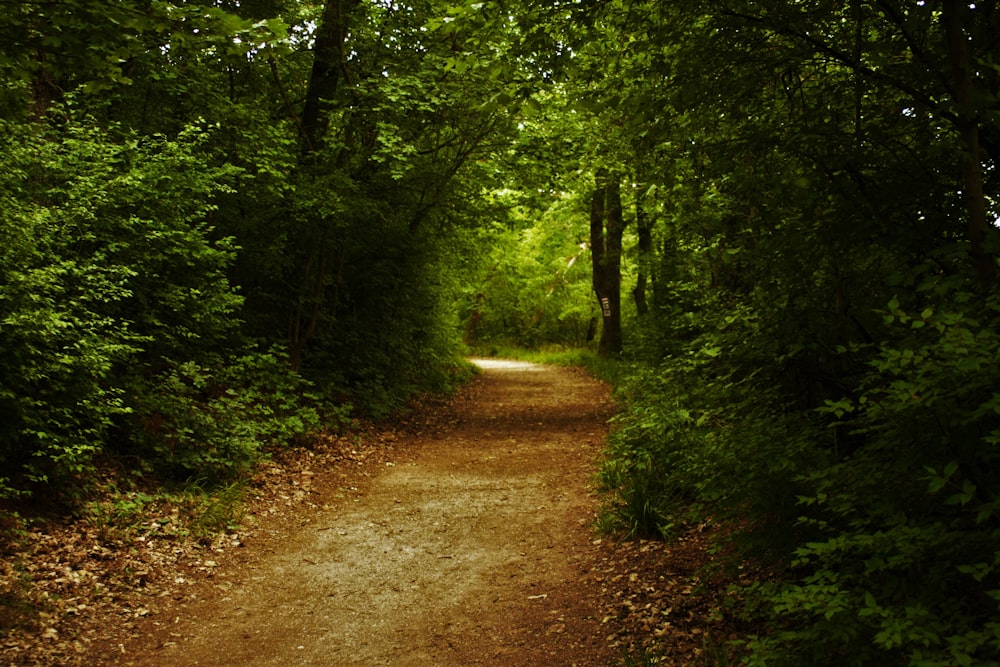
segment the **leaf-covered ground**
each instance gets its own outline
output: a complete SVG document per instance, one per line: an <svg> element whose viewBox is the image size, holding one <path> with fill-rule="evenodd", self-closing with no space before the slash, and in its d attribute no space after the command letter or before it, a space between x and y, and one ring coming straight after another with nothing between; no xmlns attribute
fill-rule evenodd
<svg viewBox="0 0 1000 667"><path fill-rule="evenodd" d="M628 656L637 664L658 655L670 665L706 665L731 631L725 612L724 579L698 574L710 560L705 532L696 529L673 543L621 541L592 532L598 499L591 490L592 474L613 408L606 388L578 371L496 362L454 399L423 404L401 423L320 438L309 447L282 451L260 467L241 504L199 505L196 495L158 502L139 496L91 508L84 517L32 524L4 545L0 589L3 665L269 665L273 664L520 665L611 665ZM192 516L203 525L231 524L221 532L191 531ZM143 518L121 526L123 516Z"/></svg>

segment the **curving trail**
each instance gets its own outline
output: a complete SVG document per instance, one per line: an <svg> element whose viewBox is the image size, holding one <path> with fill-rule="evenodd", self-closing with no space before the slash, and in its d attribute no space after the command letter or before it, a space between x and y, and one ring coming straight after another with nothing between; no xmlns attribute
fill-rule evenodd
<svg viewBox="0 0 1000 667"><path fill-rule="evenodd" d="M596 503L589 486L611 408L606 387L577 371L516 362L476 360L485 370L458 402L447 426L437 433L397 440L395 451L360 488L347 487L333 474L318 475L316 491L324 502L273 528L271 540L249 543L238 558L220 562L197 594L170 601L143 625L141 634L108 657L107 664L153 667L311 665L319 666L362 665L471 666L609 665L618 656L609 650L597 611L591 524Z"/></svg>

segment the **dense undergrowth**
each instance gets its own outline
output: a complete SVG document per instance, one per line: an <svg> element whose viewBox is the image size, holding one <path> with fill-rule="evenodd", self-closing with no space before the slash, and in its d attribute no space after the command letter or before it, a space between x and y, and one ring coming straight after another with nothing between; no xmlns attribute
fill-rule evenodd
<svg viewBox="0 0 1000 667"><path fill-rule="evenodd" d="M926 286L919 305L904 306L895 298L880 312L883 342L832 349L826 364L854 369L848 386L827 389L818 405L778 384L793 359L762 357L754 347L771 343L748 336L745 329L731 339L724 328L711 328L656 364L634 364L618 386L622 409L599 480L610 496L605 522L633 536L666 538L706 519L728 527L718 547L731 554L734 562L760 570L757 582L738 591L742 606L729 612L756 629L741 640L746 664L872 665L995 665L1000 658L1000 530L997 526L997 385L997 299L953 292L936 282ZM937 288L945 300L931 298Z"/></svg>
<svg viewBox="0 0 1000 667"><path fill-rule="evenodd" d="M531 352L500 346L487 351L537 362L587 366L615 384L620 409L597 482L606 498L598 529L632 538L671 540L707 523L717 525L714 565L733 581L725 610L730 627L743 629L741 638L727 648L717 645L708 664L870 665L875 663L947 666L996 664L998 651L997 574L1000 534L996 527L995 458L991 455L997 436L995 387L1000 385L995 366L997 301L968 296L911 314L895 300L880 313L887 337L882 345L839 349L832 364L853 357L858 368L854 390L816 407L794 406L786 393L760 385L767 367L742 378L736 353L747 348L731 342L724 362L715 352L666 358L656 367L638 360L600 360L592 351L556 349ZM658 664L655 651L628 658L637 664ZM977 317L962 311L967 298L977 304Z"/></svg>

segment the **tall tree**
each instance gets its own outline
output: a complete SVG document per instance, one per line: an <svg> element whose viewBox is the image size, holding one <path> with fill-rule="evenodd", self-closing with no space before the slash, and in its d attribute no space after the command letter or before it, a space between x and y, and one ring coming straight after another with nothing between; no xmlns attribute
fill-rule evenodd
<svg viewBox="0 0 1000 667"><path fill-rule="evenodd" d="M647 289L655 260L654 241L653 232L655 225L655 219L649 208L648 200L649 196L648 187L644 177L640 176L637 180L637 185L635 195L635 221L636 219L638 265L637 270L636 284L632 291L637 313L640 317L647 315L649 311L649 305L647 295Z"/></svg>
<svg viewBox="0 0 1000 667"><path fill-rule="evenodd" d="M325 142L331 113L341 82L348 85L352 83L348 68L348 38L352 16L359 4L359 0L327 0L324 4L313 36L312 63L301 116L301 129L305 152L310 153L321 150Z"/></svg>
<svg viewBox="0 0 1000 667"><path fill-rule="evenodd" d="M599 354L605 358L621 355L622 347L621 279L622 241L625 226L620 191L620 180L604 169L599 169L595 176L596 185L591 199L590 222L590 245L591 249L594 292L601 310L603 326L599 343Z"/></svg>

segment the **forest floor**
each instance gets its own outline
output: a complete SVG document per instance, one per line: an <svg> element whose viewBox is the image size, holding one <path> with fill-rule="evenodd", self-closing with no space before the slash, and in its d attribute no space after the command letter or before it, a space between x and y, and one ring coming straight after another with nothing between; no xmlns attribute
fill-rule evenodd
<svg viewBox="0 0 1000 667"><path fill-rule="evenodd" d="M484 371L453 398L427 402L403 421L277 453L259 470L238 528L201 542L172 535L169 513L126 535L111 533L85 518L31 528L5 547L0 589L0 664L162 667L305 665L526 666L608 666L631 656L633 664L652 664L654 654L666 665L715 665L714 648L731 636L722 612L725 582L702 578L708 556L706 534L695 529L674 542L622 541L593 532L599 501L592 484L613 406L606 386L578 370L494 360L477 360Z"/></svg>

